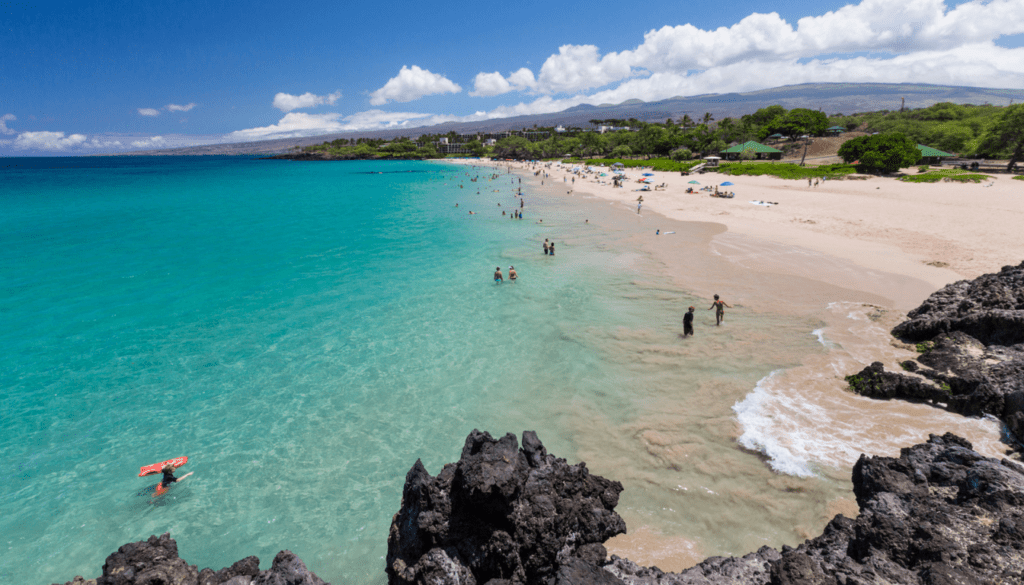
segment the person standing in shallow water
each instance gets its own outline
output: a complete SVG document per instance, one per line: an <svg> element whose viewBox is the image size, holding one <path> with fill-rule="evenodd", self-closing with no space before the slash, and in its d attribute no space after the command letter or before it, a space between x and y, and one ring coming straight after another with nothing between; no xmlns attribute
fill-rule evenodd
<svg viewBox="0 0 1024 585"><path fill-rule="evenodd" d="M693 322L695 307L690 306L687 313L684 314L683 321L684 330L683 337L694 335Z"/></svg>
<svg viewBox="0 0 1024 585"><path fill-rule="evenodd" d="M543 251L545 255L549 255L549 246L548 239L545 239L544 243L543 244Z"/></svg>
<svg viewBox="0 0 1024 585"><path fill-rule="evenodd" d="M732 308L724 302L720 300L718 294L715 294L713 303L709 310L716 309L716 326L720 326L721 323L724 319L724 308L727 307Z"/></svg>
<svg viewBox="0 0 1024 585"><path fill-rule="evenodd" d="M554 256L555 254L555 249L554 242L551 242L549 245L549 255Z"/></svg>
<svg viewBox="0 0 1024 585"><path fill-rule="evenodd" d="M500 267L496 267L496 270L494 274L494 280L495 284L501 284L503 281L503 276Z"/></svg>

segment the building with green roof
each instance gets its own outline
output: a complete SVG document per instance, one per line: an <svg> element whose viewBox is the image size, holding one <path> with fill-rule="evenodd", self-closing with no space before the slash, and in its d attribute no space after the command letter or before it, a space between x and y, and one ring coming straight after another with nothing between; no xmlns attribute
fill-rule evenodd
<svg viewBox="0 0 1024 585"><path fill-rule="evenodd" d="M723 158L731 160L736 160L744 151L752 151L757 159L767 159L776 160L781 159L782 151L754 141L750 141L733 146L721 152Z"/></svg>
<svg viewBox="0 0 1024 585"><path fill-rule="evenodd" d="M943 158L951 158L957 156L925 145L918 144L917 147L921 152L921 157L920 164L941 164Z"/></svg>
<svg viewBox="0 0 1024 585"><path fill-rule="evenodd" d="M826 129L825 134L828 136L837 136L847 131L846 127L840 126L833 126Z"/></svg>

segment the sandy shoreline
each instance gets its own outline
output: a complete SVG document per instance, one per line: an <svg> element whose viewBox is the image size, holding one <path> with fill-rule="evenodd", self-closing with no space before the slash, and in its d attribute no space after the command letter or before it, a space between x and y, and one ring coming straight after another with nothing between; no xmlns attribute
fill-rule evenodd
<svg viewBox="0 0 1024 585"><path fill-rule="evenodd" d="M1014 225L1024 219L1024 190L1005 177L990 186L967 184L905 184L892 179L837 181L814 186L768 177L729 177L712 173L686 177L656 171L652 184L667 183L667 190L645 192L642 213L636 214L637 182L616 189L594 174L583 178L556 164L503 164L522 178L529 220L538 219L534 198L578 198L578 213L549 219L583 223L585 214L627 245L658 261L679 290L707 298L718 291L741 312L791 316L794 323L818 320L822 327L815 332L826 352L809 352L797 366L767 376L743 398L703 396L705 400L737 400L727 415L707 422L744 448L758 452L775 467L788 454L812 462L827 462L835 471L820 470L825 482L844 482L859 453L896 456L900 448L926 439L928 434L950 431L969 438L982 453L995 456L1002 452L997 423L955 415L926 405L865 399L848 392L843 377L878 359L893 368L913 353L893 342L887 331L940 286L1019 262L1024 240ZM643 515L623 509L631 532L606 543L613 553L670 570L684 569L711 553L691 532L663 528ZM661 405L667 414L663 419L645 421L632 439L640 456L650 451L656 467L665 456L681 467L695 464L686 455L702 437L681 431L694 404L677 401ZM808 505L822 507L823 517L796 526L803 537L811 537L836 513L857 514L852 495L817 502L809 491ZM781 485L808 489L809 481L785 471L743 498L764 499L766 508L779 507L771 497ZM729 200L684 192L692 179L708 186L731 180L736 197ZM578 457L589 462L610 457L605 443L584 439ZM466 160L459 163L494 168L490 161ZM711 341L721 351L734 351L735 338L729 345ZM752 205L751 199L778 202L777 206ZM743 442L748 433L758 437L753 448ZM644 171L634 169L626 173L634 182ZM932 266L925 262L946 262L948 267ZM654 235L656 228L674 235ZM678 461L667 454L682 453Z"/></svg>
<svg viewBox="0 0 1024 585"><path fill-rule="evenodd" d="M767 176L730 176L714 173L686 176L674 173L628 169L629 182L622 189L611 186L610 177L572 175L571 166L558 163L507 163L521 171L541 170L549 174L544 184L555 187L561 184L576 196L590 195L635 207L638 195L644 197L642 212L650 211L678 221L722 223L726 231L715 239L716 251L739 263L754 262L760 269L813 278L828 278L828 282L886 296L902 311L914 307L930 292L953 281L974 277L1020 261L1024 246L1024 184L1001 175L986 183L905 183L892 178L828 181L809 187L805 180L785 180ZM817 253L824 262L833 264L828 275L786 256L795 250ZM727 181L735 184L724 188L737 193L733 199L710 197L708 192L686 193L687 187L715 186ZM651 184L667 186L663 191L635 192L642 186L635 181L645 172L653 173ZM842 277L851 265L861 268L855 279ZM895 287L889 274L907 278L906 286ZM730 233L751 238L745 246L730 237ZM750 258L750 242L765 244ZM752 200L778 203L767 206L752 204ZM874 272L888 273L874 278L863 278ZM909 279L928 284L911 287ZM481 164L478 160L457 162Z"/></svg>

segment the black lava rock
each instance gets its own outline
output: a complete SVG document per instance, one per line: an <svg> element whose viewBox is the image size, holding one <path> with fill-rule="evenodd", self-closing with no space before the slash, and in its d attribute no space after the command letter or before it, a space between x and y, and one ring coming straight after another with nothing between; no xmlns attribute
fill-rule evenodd
<svg viewBox="0 0 1024 585"><path fill-rule="evenodd" d="M892 333L899 338L917 342L929 340L940 334L961 331L987 345L1011 345L1024 343L1024 262L1017 266L1006 266L998 273L984 275L972 281L959 281L949 285L932 294L923 304L908 314L909 320L895 327Z"/></svg>
<svg viewBox="0 0 1024 585"><path fill-rule="evenodd" d="M962 281L949 285L932 295L919 307L907 315L911 318L893 329L894 336L921 342L916 345L922 353L916 361L908 360L901 364L903 370L910 373L886 372L881 363L875 362L857 374L846 377L853 391L869 397L885 399L898 398L944 404L949 410L969 416L991 415L1001 419L1018 443L1024 442L1024 263L1017 267L1004 267L1000 273L985 275L973 281Z"/></svg>
<svg viewBox="0 0 1024 585"><path fill-rule="evenodd" d="M259 558L251 556L237 562L230 567L215 571L207 568L200 571L179 557L176 541L166 533L159 537L151 536L148 540L125 544L108 557L103 567L102 575L98 579L85 581L79 576L64 585L192 585L328 585L307 568L301 560L291 552L286 550L278 553L270 570L259 571Z"/></svg>
<svg viewBox="0 0 1024 585"><path fill-rule="evenodd" d="M391 584L437 584L616 583L615 577L599 568L607 556L602 542L625 531L625 523L614 511L623 485L589 473L584 463L574 465L548 454L535 433L528 431L523 434L523 450L512 433L497 440L485 432L473 431L467 438L459 462L447 465L433 478L418 460L407 475L401 509L394 517L388 538L387 573Z"/></svg>

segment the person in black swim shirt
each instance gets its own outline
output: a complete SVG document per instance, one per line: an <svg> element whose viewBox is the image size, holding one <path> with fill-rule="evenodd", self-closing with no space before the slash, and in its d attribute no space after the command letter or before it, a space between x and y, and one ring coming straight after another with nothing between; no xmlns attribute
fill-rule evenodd
<svg viewBox="0 0 1024 585"><path fill-rule="evenodd" d="M695 307L690 306L687 313L685 313L683 319L684 330L683 337L694 335L693 322Z"/></svg>
<svg viewBox="0 0 1024 585"><path fill-rule="evenodd" d="M159 496L166 492L170 484L182 481L194 473L191 472L179 478L175 478L173 474L176 468L171 465L167 465L161 469L163 476L160 483L157 487L154 495Z"/></svg>

